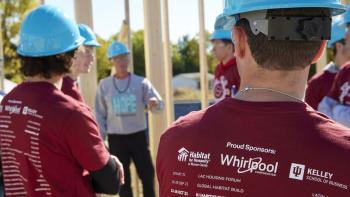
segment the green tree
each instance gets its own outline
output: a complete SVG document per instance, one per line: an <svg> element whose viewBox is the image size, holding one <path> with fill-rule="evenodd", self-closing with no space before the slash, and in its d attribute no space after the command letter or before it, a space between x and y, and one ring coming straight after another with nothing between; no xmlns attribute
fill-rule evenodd
<svg viewBox="0 0 350 197"><path fill-rule="evenodd" d="M183 36L177 44L172 44L172 55L173 71L173 75L176 75L180 73L199 72L199 45L197 37L191 38L188 36ZM132 39L133 52L134 68L134 73L138 75L145 76L145 60L144 37L144 30L139 30L132 33L131 37ZM106 41L99 37L98 37L101 47L97 49L96 57L97 61L98 81L110 75L111 66L107 58L108 48L112 41L118 37L118 34L112 36ZM209 69L208 67L209 72L213 73L215 68L216 62L212 55L210 50L207 50L208 51L207 56L208 63ZM207 45L209 49L211 44L209 41L210 34L207 34L207 38L208 42Z"/></svg>
<svg viewBox="0 0 350 197"><path fill-rule="evenodd" d="M138 75L145 76L145 59L144 40L144 30L138 30L140 31L133 32L132 35L133 56L134 69L134 73Z"/></svg>
<svg viewBox="0 0 350 197"><path fill-rule="evenodd" d="M97 68L98 76L98 80L100 80L110 75L111 69L111 65L108 59L108 48L112 42L118 38L118 33L116 34L111 36L107 41L98 36L98 40L101 45L101 47L97 48L96 52ZM133 56L134 64L134 73L138 75L145 76L145 65L144 44L144 31L142 30L138 30L140 31L133 32L132 35Z"/></svg>
<svg viewBox="0 0 350 197"><path fill-rule="evenodd" d="M98 81L110 75L111 70L111 66L109 61L107 57L109 44L112 42L106 41L102 38L98 36L97 35L97 39L101 46L96 49L96 55L97 69L97 73Z"/></svg>
<svg viewBox="0 0 350 197"><path fill-rule="evenodd" d="M17 56L16 49L17 49L18 35L21 23L28 12L38 5L39 2L36 0L0 0L0 9L3 13L1 19L3 44L4 57L5 69L5 77L16 82L20 82L23 80L23 76L21 75L19 70L20 66L20 62Z"/></svg>
<svg viewBox="0 0 350 197"><path fill-rule="evenodd" d="M200 66L199 51L199 43L197 38L195 37L191 38L187 35L184 35L179 41L177 45L173 45L173 74L176 75L181 73L185 73L198 72L200 71L199 64ZM212 55L210 50L208 49L211 47L211 43L209 41L209 34L207 34L207 53L208 71L212 73L212 71L213 73L215 68L216 62Z"/></svg>

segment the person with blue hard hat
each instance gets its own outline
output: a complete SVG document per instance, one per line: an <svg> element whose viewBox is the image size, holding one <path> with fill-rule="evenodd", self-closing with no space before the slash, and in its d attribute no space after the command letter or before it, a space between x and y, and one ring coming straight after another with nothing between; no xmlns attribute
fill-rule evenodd
<svg viewBox="0 0 350 197"><path fill-rule="evenodd" d="M344 5L338 0L225 0L224 14L227 18L224 28L232 30L235 55L241 80L241 87L234 98L228 98L206 109L192 113L177 120L162 134L158 150L156 167L161 197L186 196L242 196L246 197L269 196L277 197L350 196L350 156L350 130L311 108L303 99L305 92L310 65L318 60L324 50L331 35L332 16L339 15L345 11Z"/></svg>
<svg viewBox="0 0 350 197"><path fill-rule="evenodd" d="M76 53L76 57L73 61L73 64L71 68L71 72L67 76L63 78L62 89L63 92L68 95L79 101L85 102L79 90L77 83L78 78L80 74L85 74L90 72L91 67L93 64L95 59L95 55L94 48L101 46L97 41L96 36L90 27L84 24L78 24L79 31L81 36L85 39L83 46L79 47Z"/></svg>
<svg viewBox="0 0 350 197"><path fill-rule="evenodd" d="M308 82L305 97L305 102L307 103L316 110L318 109L318 106L322 99L327 95L331 88L335 77L338 72L345 63L350 60L350 50L349 45L346 44L345 40L346 28L340 25L341 20L336 18L332 25L331 40L328 41L327 47L333 50L334 62L332 61L328 63L322 72L319 73L312 77Z"/></svg>
<svg viewBox="0 0 350 197"><path fill-rule="evenodd" d="M123 166L115 156L110 155L99 135L97 123L90 109L74 99L62 93L61 88L62 79L70 70L77 48L83 44L84 40L80 35L77 25L62 9L49 5L42 5L29 13L25 18L20 28L19 45L17 49L18 56L21 60L21 71L26 78L25 82L21 83L3 98L0 108L1 161L2 165L5 189L5 196L26 196L30 197L63 196L77 196L92 197L99 193L116 194L123 181ZM84 175L87 170L90 175Z"/></svg>
<svg viewBox="0 0 350 197"><path fill-rule="evenodd" d="M223 29L222 25L225 21L226 18L222 15L219 15L216 20L214 27L214 31L210 39L212 43L213 47L212 51L214 56L220 63L216 66L215 71L215 76L213 88L214 102L217 103L227 97L232 97L237 91L239 89L240 79L236 63L236 60L234 56L234 46L231 39L231 31Z"/></svg>
<svg viewBox="0 0 350 197"><path fill-rule="evenodd" d="M318 107L319 111L325 114L334 120L350 128L350 63L346 62L342 67L342 68L337 74L335 78L331 89L328 94L320 103ZM347 32L345 36L345 47L347 51L350 51L350 35L349 31L350 23L350 11L349 6L341 23L341 27L347 28Z"/></svg>
<svg viewBox="0 0 350 197"><path fill-rule="evenodd" d="M154 169L149 149L146 131L147 127L145 109L146 105L151 112L156 112L162 110L164 105L161 96L146 78L133 74L128 71L128 67L130 63L130 51L123 43L115 41L108 47L108 57L112 65L115 69L115 74L100 81L97 92L95 102L95 112L101 134L104 139L108 137L109 150L112 154L117 156L123 164L125 172L125 183L121 188L119 196L124 197L132 197L133 193L131 188L130 163L132 160L134 162L138 175L142 182L143 188L143 196L151 197L155 197L154 180Z"/></svg>

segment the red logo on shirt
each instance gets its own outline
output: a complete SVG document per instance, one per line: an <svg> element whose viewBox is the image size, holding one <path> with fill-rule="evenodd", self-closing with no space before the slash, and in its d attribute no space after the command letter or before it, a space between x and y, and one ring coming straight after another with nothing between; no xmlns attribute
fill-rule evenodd
<svg viewBox="0 0 350 197"><path fill-rule="evenodd" d="M223 94L224 90L223 92L223 88L221 84L222 83L218 83L214 88L214 93L216 98L221 98Z"/></svg>

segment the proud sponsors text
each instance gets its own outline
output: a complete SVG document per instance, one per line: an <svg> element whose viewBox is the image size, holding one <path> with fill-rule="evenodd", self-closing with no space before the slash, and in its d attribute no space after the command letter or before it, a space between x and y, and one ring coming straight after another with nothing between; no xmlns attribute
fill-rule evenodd
<svg viewBox="0 0 350 197"><path fill-rule="evenodd" d="M226 148L237 149L245 150L251 152L256 152L272 154L276 154L278 152L274 149L269 148L265 148L254 146L247 144L236 144L231 142L227 142L226 144Z"/></svg>

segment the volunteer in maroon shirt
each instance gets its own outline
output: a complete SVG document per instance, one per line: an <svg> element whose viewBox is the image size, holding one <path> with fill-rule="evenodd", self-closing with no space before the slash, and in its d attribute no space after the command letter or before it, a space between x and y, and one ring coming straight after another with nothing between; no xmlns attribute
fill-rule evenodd
<svg viewBox="0 0 350 197"><path fill-rule="evenodd" d="M318 107L319 111L325 114L334 120L350 128L350 71L350 64L348 63L340 70L336 76L332 87L330 91L326 97L322 100Z"/></svg>
<svg viewBox="0 0 350 197"><path fill-rule="evenodd" d="M303 100L310 64L315 62L321 55L330 36L331 14L340 14L345 9L338 0L283 0L260 0L259 4L252 0L226 0L224 12L227 17L225 26L232 27L235 46L235 55L241 80L241 89L234 98L228 98L204 110L192 113L178 120L161 136L157 158L157 174L160 186L160 197L192 196L201 197L208 196L233 197L237 196L252 197L268 196L299 197L331 196L342 197L350 196L350 130L336 123L311 108Z"/></svg>
<svg viewBox="0 0 350 197"><path fill-rule="evenodd" d="M334 62L332 61L326 66L323 72L319 73L314 76L308 81L308 85L306 90L305 101L312 107L317 110L319 104L323 98L327 95L331 88L335 77L337 73L341 67L345 63L350 60L350 48L345 43L345 38L346 28L340 25L340 21L336 20L333 24L332 27L331 40L329 41L327 46L333 50Z"/></svg>
<svg viewBox="0 0 350 197"><path fill-rule="evenodd" d="M66 94L79 101L84 102L84 100L79 90L77 83L78 78L80 74L86 74L90 72L91 67L94 62L95 56L94 47L100 47L100 45L97 41L96 37L94 33L88 25L82 24L78 24L80 34L85 40L82 46L77 50L75 59L73 60L73 64L71 68L71 72L67 76L63 78L62 87L62 91Z"/></svg>
<svg viewBox="0 0 350 197"><path fill-rule="evenodd" d="M32 11L24 20L20 32L20 43L17 51L21 60L21 71L26 78L26 82L21 83L5 96L1 103L0 112L0 134L1 158L5 188L5 196L26 196L31 197L54 196L77 196L92 197L97 192L115 194L118 190L120 182L123 183L123 167L116 157L109 155L102 140L99 136L98 127L89 109L83 104L64 94L60 91L63 76L69 71L76 50L85 40L80 36L78 28L74 21L60 9L54 6L44 5ZM83 174L85 170L89 172L89 176Z"/></svg>
<svg viewBox="0 0 350 197"><path fill-rule="evenodd" d="M238 72L236 62L234 55L234 46L231 39L231 31L222 29L220 25L223 22L224 18L222 15L219 15L216 20L215 29L211 37L211 41L213 46L212 52L215 57L220 63L216 66L215 73L215 79L213 88L214 102L217 103L227 97L231 97L238 91L240 82L240 78Z"/></svg>
<svg viewBox="0 0 350 197"><path fill-rule="evenodd" d="M319 111L325 114L334 120L350 128L350 64L348 61L342 68L338 73L335 78L331 89L327 96L323 98L318 107ZM350 51L350 35L349 31L350 25L350 9L348 8L344 16L343 20L342 25L347 27L347 32L345 36L345 43L344 47L348 51Z"/></svg>

